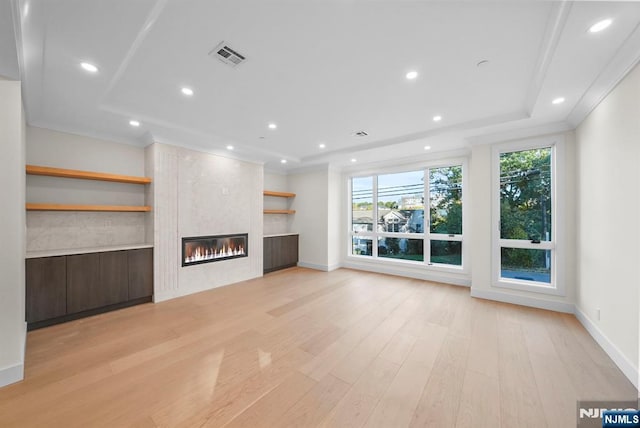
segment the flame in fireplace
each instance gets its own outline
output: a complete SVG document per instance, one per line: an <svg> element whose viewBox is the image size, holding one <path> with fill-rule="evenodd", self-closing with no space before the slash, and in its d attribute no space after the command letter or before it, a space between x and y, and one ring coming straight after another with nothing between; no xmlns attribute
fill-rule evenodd
<svg viewBox="0 0 640 428"><path fill-rule="evenodd" d="M246 253L243 245L231 242L223 244L219 247L214 244L212 245L205 245L201 244L195 245L191 245L187 244L187 250L185 256L185 263L189 263L201 261L213 260L223 258L238 256L244 256Z"/></svg>

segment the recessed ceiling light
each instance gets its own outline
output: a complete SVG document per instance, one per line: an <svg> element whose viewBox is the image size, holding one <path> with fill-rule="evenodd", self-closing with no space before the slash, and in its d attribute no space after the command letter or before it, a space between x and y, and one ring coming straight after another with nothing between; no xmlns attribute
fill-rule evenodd
<svg viewBox="0 0 640 428"><path fill-rule="evenodd" d="M230 150L234 150L234 146L232 145L228 145L227 144L226 149L232 151Z"/></svg>
<svg viewBox="0 0 640 428"><path fill-rule="evenodd" d="M424 150L430 150L431 148L431 146L427 145L428 146L424 146Z"/></svg>
<svg viewBox="0 0 640 428"><path fill-rule="evenodd" d="M438 115L437 115L433 117L433 121L436 122L438 122L442 120L442 116Z"/></svg>
<svg viewBox="0 0 640 428"><path fill-rule="evenodd" d="M410 71L406 74L406 78L409 80L413 80L417 78L418 74L418 72L416 71Z"/></svg>
<svg viewBox="0 0 640 428"><path fill-rule="evenodd" d="M556 105L561 104L565 101L565 98L563 97L559 97L552 100L552 104Z"/></svg>
<svg viewBox="0 0 640 428"><path fill-rule="evenodd" d="M192 89L188 87L182 87L181 90L182 94L183 94L186 96L192 96L194 93L193 89Z"/></svg>
<svg viewBox="0 0 640 428"><path fill-rule="evenodd" d="M594 24L589 28L589 32L594 33L596 33L602 31L607 28L612 24L612 19L604 19Z"/></svg>
<svg viewBox="0 0 640 428"><path fill-rule="evenodd" d="M322 149L326 148L326 145L324 143L320 143L319 146L320 149Z"/></svg>
<svg viewBox="0 0 640 428"><path fill-rule="evenodd" d="M353 163L357 162L357 159L353 158L351 160L352 164Z"/></svg>
<svg viewBox="0 0 640 428"><path fill-rule="evenodd" d="M274 123L269 123L268 126L269 129L273 130L277 129L277 125Z"/></svg>
<svg viewBox="0 0 640 428"><path fill-rule="evenodd" d="M98 68L94 65L90 63L86 62L82 62L80 65L83 69L87 71L92 73L96 73L98 70Z"/></svg>
<svg viewBox="0 0 640 428"><path fill-rule="evenodd" d="M286 164L287 162L287 160L286 159L282 159L280 162L283 164Z"/></svg>
<svg viewBox="0 0 640 428"><path fill-rule="evenodd" d="M134 127L138 127L140 126L140 122L136 120L131 120L130 119L129 124Z"/></svg>

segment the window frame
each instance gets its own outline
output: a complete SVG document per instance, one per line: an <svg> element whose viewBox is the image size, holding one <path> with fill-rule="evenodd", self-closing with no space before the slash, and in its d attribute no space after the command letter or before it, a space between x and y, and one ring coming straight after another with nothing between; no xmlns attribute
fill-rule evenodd
<svg viewBox="0 0 640 428"><path fill-rule="evenodd" d="M465 231L470 236L469 216L467 212L469 204L468 184L468 161L466 157L457 157L416 164L410 164L388 168L383 168L373 171L353 171L347 175L347 240L346 256L348 260L356 261L366 261L391 265L406 265L438 271L464 274L468 274L471 265L470 244L464 240ZM377 232L376 222L378 217L377 195L378 191L378 176L406 172L423 171L425 179L424 200L425 222L422 233ZM430 232L430 201L427 184L429 179L429 170L434 168L461 166L462 170L462 234L456 234L452 236L447 234L436 234ZM353 217L352 202L352 178L373 177L373 187L372 191L373 205L373 232L352 232ZM423 239L424 261L418 261L379 257L377 239L383 237L394 238ZM432 240L437 241L455 241L462 242L462 262L460 266L430 262L431 254L430 244ZM371 256L352 254L353 237L359 237L363 239L373 239Z"/></svg>
<svg viewBox="0 0 640 428"><path fill-rule="evenodd" d="M560 173L559 165L565 166L565 145L563 135L497 144L492 147L492 179L491 183L492 201L492 287L503 288L552 295L565 296L565 274L564 251L565 219L564 215L565 185L564 174ZM502 239L500 227L500 155L506 153L538 149L551 148L551 241L542 241L537 244L530 244L526 240L508 239ZM518 248L544 250L551 250L551 280L550 284L540 282L501 277L501 248Z"/></svg>

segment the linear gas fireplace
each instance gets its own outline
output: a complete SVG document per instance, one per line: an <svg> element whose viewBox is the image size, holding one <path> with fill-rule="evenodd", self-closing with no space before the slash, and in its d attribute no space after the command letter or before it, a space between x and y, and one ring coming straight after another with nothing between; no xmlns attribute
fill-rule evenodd
<svg viewBox="0 0 640 428"><path fill-rule="evenodd" d="M189 266L199 264L244 257L248 257L248 233L243 234L223 235L211 236L189 237L182 238L182 266Z"/></svg>

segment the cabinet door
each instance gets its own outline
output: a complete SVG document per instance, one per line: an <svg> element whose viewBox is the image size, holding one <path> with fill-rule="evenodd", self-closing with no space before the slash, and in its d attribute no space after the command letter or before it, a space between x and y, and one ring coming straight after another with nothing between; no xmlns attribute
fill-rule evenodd
<svg viewBox="0 0 640 428"><path fill-rule="evenodd" d="M292 266L297 264L298 260L298 235L291 235L282 237L281 256L281 266Z"/></svg>
<svg viewBox="0 0 640 428"><path fill-rule="evenodd" d="M105 305L102 301L100 282L100 257L98 253L74 255L67 256L67 313L75 313Z"/></svg>
<svg viewBox="0 0 640 428"><path fill-rule="evenodd" d="M26 260L26 322L32 323L65 315L67 303L66 298L66 258L63 256L59 257L52 257L29 259Z"/></svg>
<svg viewBox="0 0 640 428"><path fill-rule="evenodd" d="M104 306L124 302L128 300L129 296L128 258L127 251L114 251L109 252L100 253L100 276L101 288L99 293L102 304L99 306Z"/></svg>
<svg viewBox="0 0 640 428"><path fill-rule="evenodd" d="M283 236L273 237L272 248L272 261L273 265L272 267L274 270L279 269L284 265L284 256L283 252L285 244L285 240Z"/></svg>
<svg viewBox="0 0 640 428"><path fill-rule="evenodd" d="M153 249L148 248L146 249L138 249L128 251L128 264L129 272L128 276L129 292L129 300L152 296L153 292Z"/></svg>
<svg viewBox="0 0 640 428"><path fill-rule="evenodd" d="M271 238L267 237L268 238L263 238L263 272L268 272L273 269L274 265L273 260L273 254L274 252L273 247L273 243L275 238Z"/></svg>
<svg viewBox="0 0 640 428"><path fill-rule="evenodd" d="M288 236L283 236L264 238L264 261L263 270L265 273L287 267L296 266L298 259L298 235L286 235Z"/></svg>

